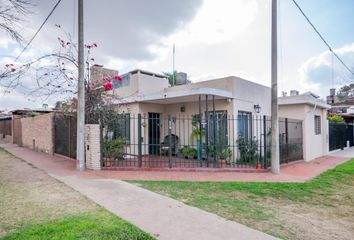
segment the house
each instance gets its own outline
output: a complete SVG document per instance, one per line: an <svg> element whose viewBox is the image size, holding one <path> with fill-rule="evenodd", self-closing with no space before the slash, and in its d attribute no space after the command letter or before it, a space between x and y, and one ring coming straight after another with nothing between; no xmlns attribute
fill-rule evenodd
<svg viewBox="0 0 354 240"><path fill-rule="evenodd" d="M349 96L342 100L337 97L336 94L336 90L337 89L334 88L330 89L330 94L327 98L327 104L331 106L329 110L328 108L328 113L337 115L342 116L347 123L354 123L354 98L353 96Z"/></svg>
<svg viewBox="0 0 354 240"><path fill-rule="evenodd" d="M105 129L106 137L115 138L119 136L124 138L124 149L118 162L108 162L103 166L128 167L175 167L179 168L192 167L261 167L266 168L270 165L270 135L271 93L270 88L244 79L232 76L193 83L188 83L186 78L179 79L174 87L170 87L166 76L139 69L137 69L122 75L123 80L119 82L113 81L113 88L111 92L115 97L112 102L119 115L114 129ZM308 114L311 104L310 99L292 104L286 99L294 99L290 97L280 100L280 135L283 140L280 144L280 157L282 163L303 159L307 161L327 153L326 140L327 131L325 127L326 111L319 110L328 106L316 104L315 112L311 123ZM318 128L320 123L321 132L311 133L311 137L307 132L312 126ZM295 105L300 105L298 115L294 109ZM319 150L318 152L310 151L311 146ZM308 97L308 93L297 98ZM310 139L320 140L314 143ZM321 112L319 120L317 111ZM315 99L319 100L310 94Z"/></svg>

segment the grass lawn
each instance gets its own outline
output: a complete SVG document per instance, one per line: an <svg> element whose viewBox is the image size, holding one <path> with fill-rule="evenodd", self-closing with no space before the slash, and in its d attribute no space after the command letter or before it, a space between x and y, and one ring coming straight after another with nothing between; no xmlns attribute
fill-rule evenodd
<svg viewBox="0 0 354 240"><path fill-rule="evenodd" d="M44 172L19 159L0 148L0 239L113 239L153 239L152 237L129 223L103 209L93 202L71 188L51 177Z"/></svg>
<svg viewBox="0 0 354 240"><path fill-rule="evenodd" d="M314 179L304 183L258 183L232 182L228 183L198 182L149 181L132 181L133 183L156 192L172 197L185 203L217 214L227 219L236 221L267 233L286 239L353 239L354 233L354 158L322 174Z"/></svg>
<svg viewBox="0 0 354 240"><path fill-rule="evenodd" d="M41 225L25 228L17 232L8 235L3 238L3 240L23 240L46 239L65 239L69 240L80 239L95 239L99 240L104 239L125 240L129 239L133 240L153 239L152 237L134 226L104 210L75 215L62 219L46 223Z"/></svg>

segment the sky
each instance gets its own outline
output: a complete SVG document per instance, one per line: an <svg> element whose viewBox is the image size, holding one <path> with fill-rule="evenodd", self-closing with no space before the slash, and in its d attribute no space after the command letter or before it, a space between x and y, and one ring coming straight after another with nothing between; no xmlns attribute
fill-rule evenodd
<svg viewBox="0 0 354 240"><path fill-rule="evenodd" d="M174 43L176 48L175 61L176 70L186 72L192 81L200 81L229 76L238 76L270 87L270 48L271 0L149 0L107 0L103 1L85 0L85 43L96 43L98 47L93 54L96 63L118 70L121 74L137 68L159 73L172 71L172 51ZM311 91L323 97L327 95L331 87L337 88L354 80L349 73L332 55L300 13L291 0L278 0L278 23L279 93L295 89L301 92ZM350 68L354 68L354 23L352 14L354 10L354 0L296 0L304 11L335 51ZM76 40L77 22L77 2L70 0L63 0L20 60L25 62L58 49L57 37L65 37L54 25L58 24ZM28 107L39 108L44 103L54 104L59 96L54 96L44 100L40 98L26 95L24 91L15 88L9 93L0 93L0 109L12 109ZM37 0L32 8L32 14L28 16L20 29L26 40L30 39L56 2L56 0ZM10 39L6 33L0 30L0 66L14 60L3 55L16 56L21 49L20 45Z"/></svg>

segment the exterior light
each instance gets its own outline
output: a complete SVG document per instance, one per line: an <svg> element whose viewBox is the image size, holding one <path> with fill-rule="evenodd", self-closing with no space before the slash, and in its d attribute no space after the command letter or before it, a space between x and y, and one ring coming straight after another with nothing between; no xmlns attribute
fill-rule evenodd
<svg viewBox="0 0 354 240"><path fill-rule="evenodd" d="M254 107L255 112L258 114L261 112L261 106L259 104L255 104Z"/></svg>

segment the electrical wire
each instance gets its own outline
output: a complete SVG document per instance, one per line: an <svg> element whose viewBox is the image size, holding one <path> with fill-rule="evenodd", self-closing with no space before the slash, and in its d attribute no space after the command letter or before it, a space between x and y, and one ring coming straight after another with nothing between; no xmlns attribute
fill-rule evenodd
<svg viewBox="0 0 354 240"><path fill-rule="evenodd" d="M61 1L62 0L58 0L57 2L52 9L46 18L36 32L31 39L22 50L18 56L16 57L15 61L17 61L26 50L28 47L32 42L38 34L42 28L48 20L55 10Z"/></svg>
<svg viewBox="0 0 354 240"><path fill-rule="evenodd" d="M297 0L292 0L293 2L301 13L305 18L307 21L311 26L320 38L325 44L328 47L329 51L333 53L333 54L346 69L353 75L354 75L354 73L344 62L333 50L332 48L324 38L314 25L309 19L307 16L296 1Z"/></svg>

